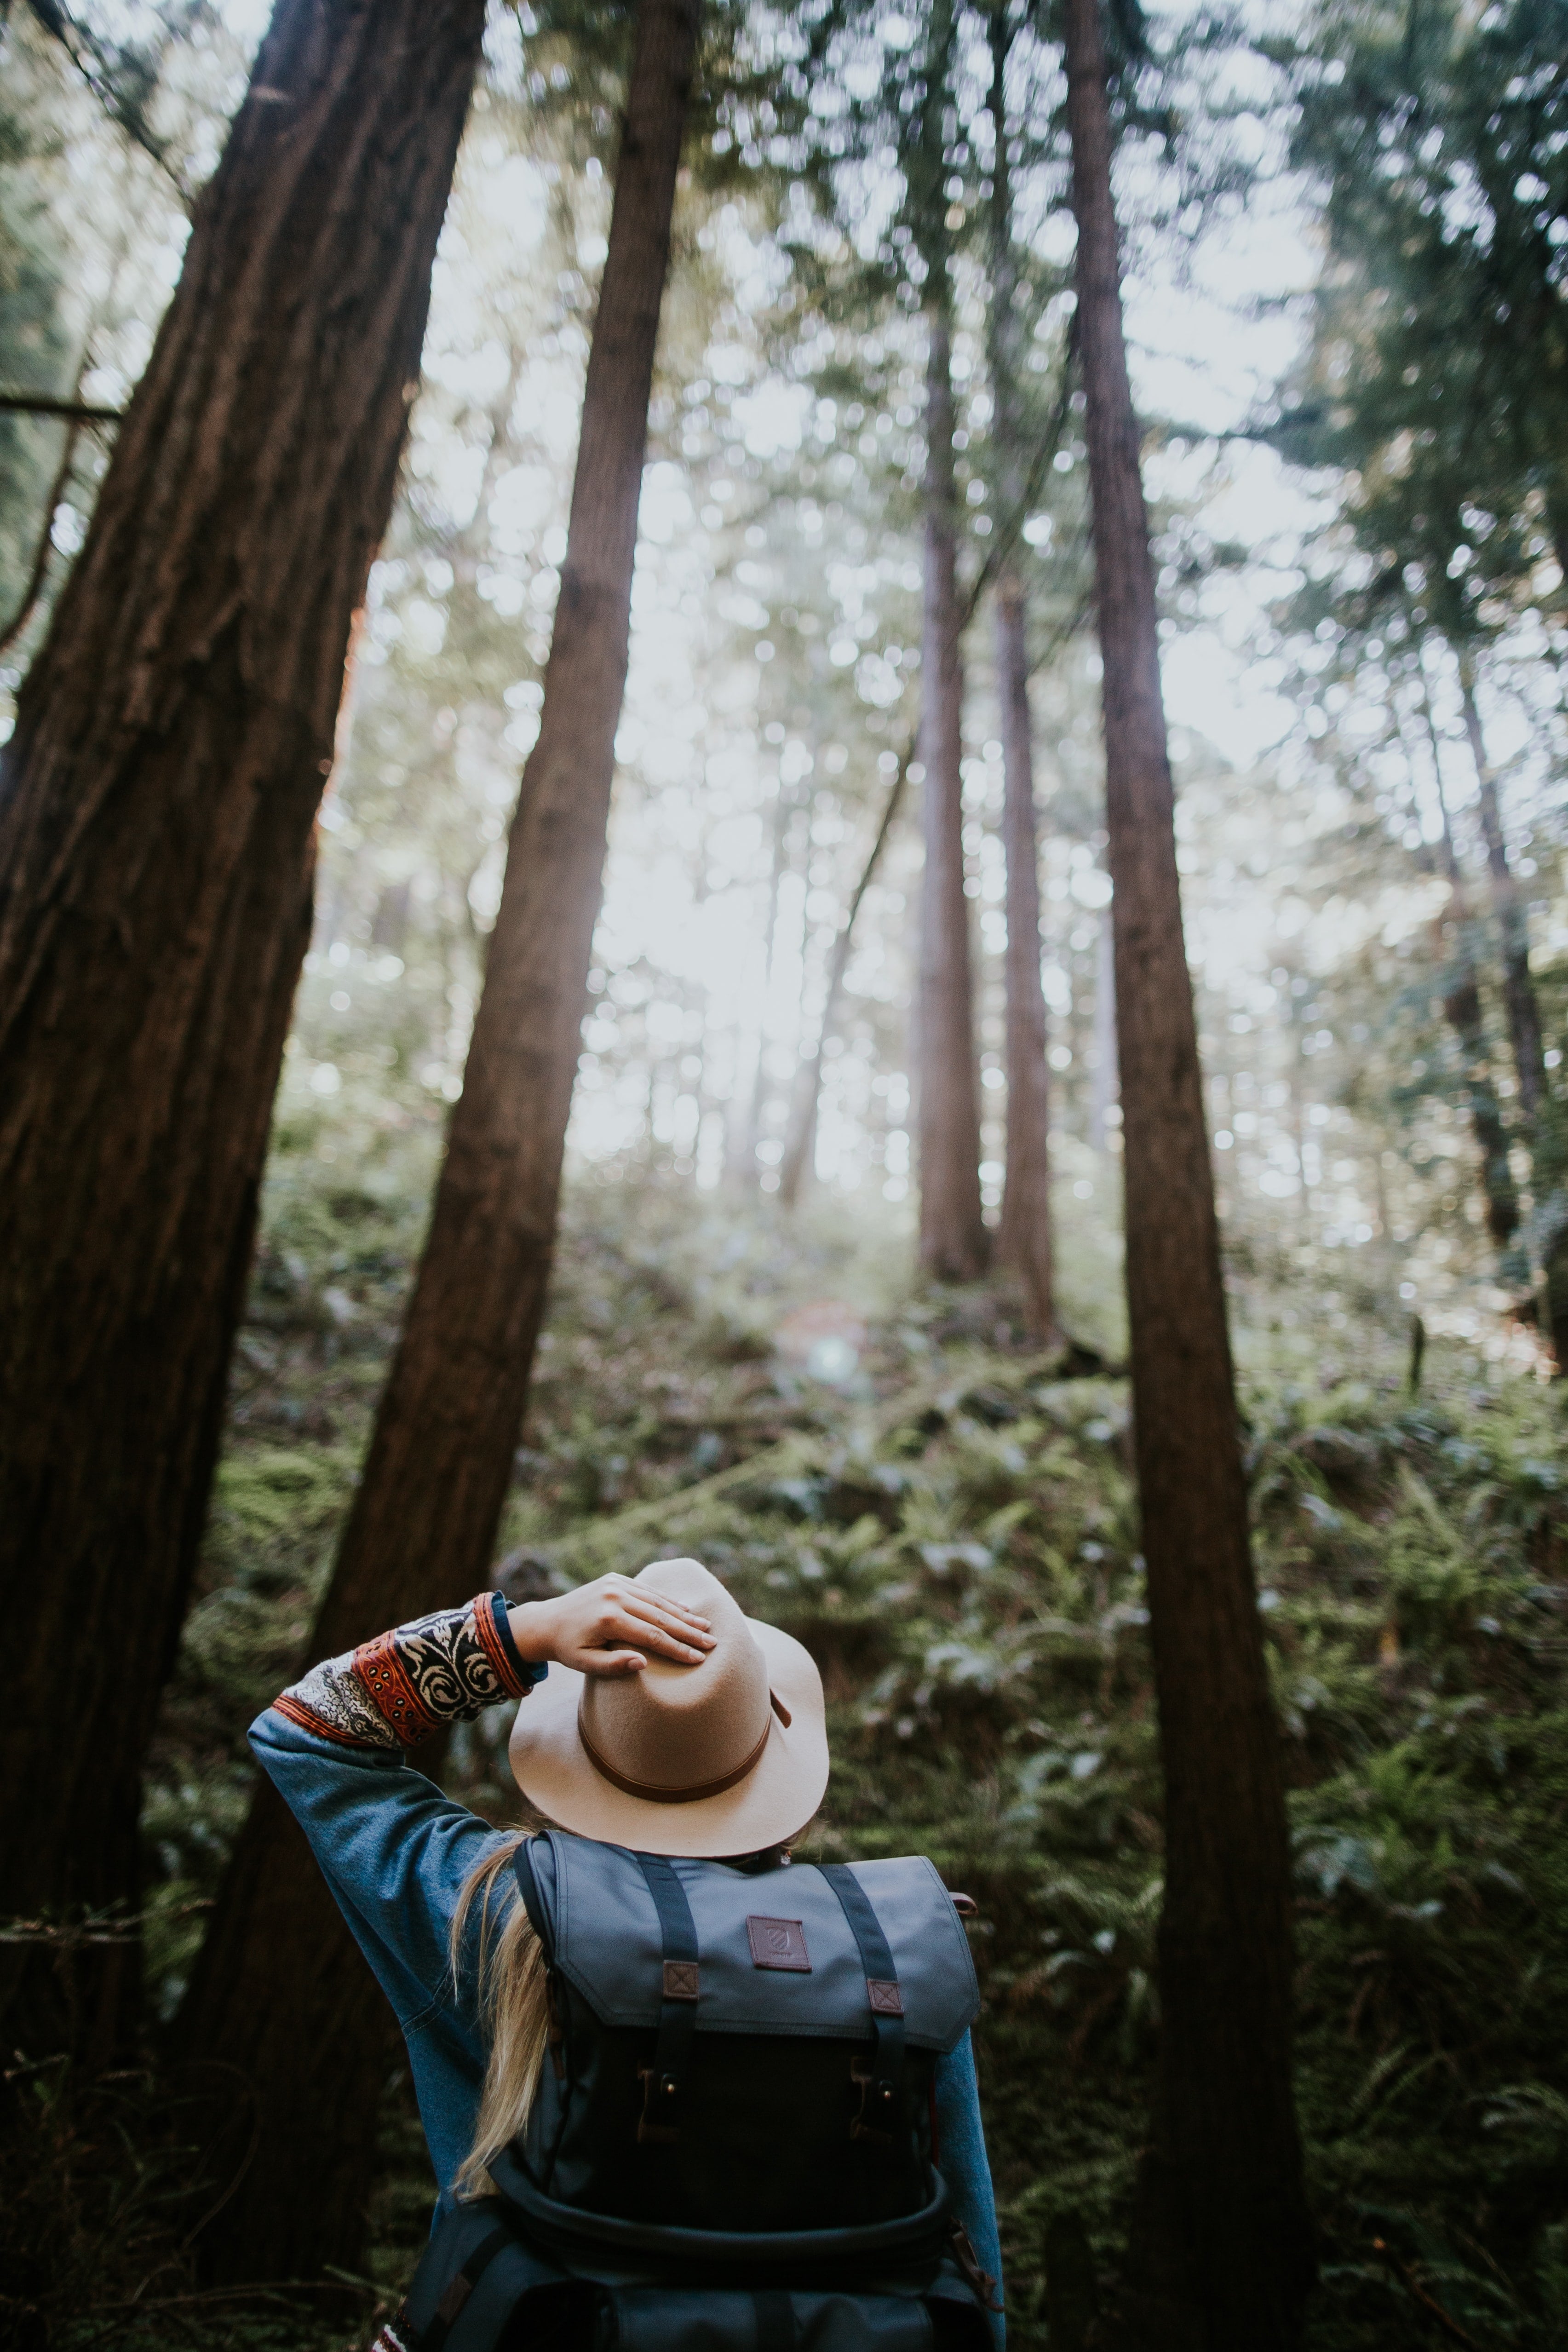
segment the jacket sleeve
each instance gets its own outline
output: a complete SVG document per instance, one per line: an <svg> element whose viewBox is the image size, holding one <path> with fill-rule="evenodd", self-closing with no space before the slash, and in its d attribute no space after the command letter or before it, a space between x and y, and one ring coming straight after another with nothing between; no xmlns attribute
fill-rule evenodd
<svg viewBox="0 0 1568 2352"><path fill-rule="evenodd" d="M994 2280L994 2301L1003 2303L1002 2266L992 2184L980 2114L972 2039L967 2032L955 2050L936 2062L936 2088L941 2168L949 2187L953 2214L964 2226L981 2269ZM1003 2352L1006 2337L1005 2319L999 2311L987 2314L997 2352Z"/></svg>
<svg viewBox="0 0 1568 2352"><path fill-rule="evenodd" d="M464 1882L504 1836L406 1765L404 1750L442 1727L509 1697L524 1697L547 1671L521 1660L511 1640L503 1600L488 1592L464 1608L422 1618L313 1668L250 1727L253 1750L302 1830L344 1916L405 2031L419 2025L439 2001L453 2002L446 1940Z"/></svg>

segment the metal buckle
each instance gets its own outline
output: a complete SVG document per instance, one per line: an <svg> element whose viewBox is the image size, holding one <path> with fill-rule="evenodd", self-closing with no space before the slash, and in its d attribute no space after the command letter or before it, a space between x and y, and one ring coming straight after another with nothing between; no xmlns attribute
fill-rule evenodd
<svg viewBox="0 0 1568 2352"><path fill-rule="evenodd" d="M850 2126L851 2141L864 2141L886 2147L894 2146L894 2134L891 2128L883 2129L871 2118L880 2115L890 2126L894 2120L892 2106L894 2094L892 2084L875 2078L873 2061L857 2056L851 2061L851 2080L861 2087L860 2107ZM873 2108L873 2099L879 2103Z"/></svg>
<svg viewBox="0 0 1568 2352"><path fill-rule="evenodd" d="M653 2104L655 2094L672 2104L677 2099L679 2085L673 2076L657 2074L655 2068L652 2065L637 2069L638 2078L643 2085L643 2104L635 2136L639 2144L678 2142L680 2136L678 2126L674 2123L664 2124L654 2119Z"/></svg>

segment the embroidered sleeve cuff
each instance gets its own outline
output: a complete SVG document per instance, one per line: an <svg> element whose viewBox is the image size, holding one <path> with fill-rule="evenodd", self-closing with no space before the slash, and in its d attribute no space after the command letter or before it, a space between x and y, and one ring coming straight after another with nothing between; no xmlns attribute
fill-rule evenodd
<svg viewBox="0 0 1568 2352"><path fill-rule="evenodd" d="M500 1700L521 1697L547 1675L548 1666L523 1661L511 1636L506 1602L500 1593L486 1592L462 1609L434 1613L379 1636L346 1655L319 1664L274 1703L279 1712L304 1727L344 1744L384 1748L414 1747L449 1722L470 1718Z"/></svg>

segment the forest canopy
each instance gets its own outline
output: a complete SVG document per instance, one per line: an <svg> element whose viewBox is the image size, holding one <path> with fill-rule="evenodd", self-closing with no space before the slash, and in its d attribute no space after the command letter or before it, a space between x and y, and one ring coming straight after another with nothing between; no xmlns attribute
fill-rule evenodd
<svg viewBox="0 0 1568 2352"><path fill-rule="evenodd" d="M813 1856L923 1851L978 1899L979 2063L1019 2345L1136 2344L1192 2305L1211 2345L1551 2347L1568 2326L1562 1372L1568 1364L1568 8L1562 0L1290 0L1289 6L871 0L388 0L381 20L346 0L9 0L0 25L0 1173L6 1210L4 1578L24 1663L4 1787L49 1792L0 1836L2 2315L26 2346L367 2343L408 2282L430 2190L400 2045L290 1827L257 1788L245 1727L303 1664L491 1583L516 1602L688 1550L810 1646L825 1674L837 1764ZM1233 2092L1234 2179L1180 2110L1228 2012L1259 2060ZM515 1822L505 1709L489 1709L432 1768L487 1820ZM126 1596L121 1672L84 1665L77 1718L58 1705L65 1629ZM1200 1783L1239 1790L1210 1882L1180 1812ZM1158 2198L1191 2194L1192 2276L1161 2275ZM335 2121L292 2166L281 2122L310 2082ZM320 1967L314 2017L264 1998Z"/></svg>

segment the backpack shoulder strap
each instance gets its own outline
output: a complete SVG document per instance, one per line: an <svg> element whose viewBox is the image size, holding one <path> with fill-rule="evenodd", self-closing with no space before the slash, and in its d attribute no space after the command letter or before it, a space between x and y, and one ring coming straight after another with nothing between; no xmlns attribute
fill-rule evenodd
<svg viewBox="0 0 1568 2352"><path fill-rule="evenodd" d="M514 1874L528 1917L538 1940L547 1963L553 1964L555 1958L554 1939L550 1920L539 1889L531 1857L532 1838L524 1836L514 1849L512 1859Z"/></svg>
<svg viewBox="0 0 1568 2352"><path fill-rule="evenodd" d="M856 2077L862 2084L862 2109L852 2126L851 2137L890 2145L900 2115L905 2049L903 2000L892 1951L870 1898L848 1864L828 1864L816 1865L839 1900L860 1954L874 2040L873 2060L868 2072Z"/></svg>
<svg viewBox="0 0 1568 2352"><path fill-rule="evenodd" d="M638 2071L644 2086L643 2110L636 2132L639 2144L674 2142L679 2138L680 2095L689 2069L696 2027L699 1993L699 1946L688 1900L680 1878L667 1857L638 1853L635 1856L658 1914L663 1952L662 1994L653 2065Z"/></svg>

